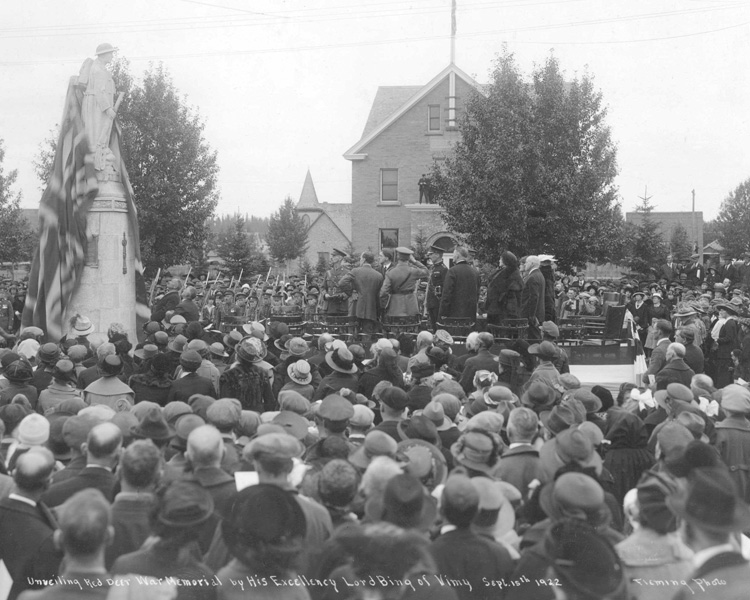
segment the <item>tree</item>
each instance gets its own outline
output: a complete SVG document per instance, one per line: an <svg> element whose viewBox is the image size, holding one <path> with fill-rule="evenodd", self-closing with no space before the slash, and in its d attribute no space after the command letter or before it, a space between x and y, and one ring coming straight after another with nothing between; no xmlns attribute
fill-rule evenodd
<svg viewBox="0 0 750 600"><path fill-rule="evenodd" d="M285 264L304 255L308 247L307 226L300 215L296 212L293 200L288 196L281 207L270 217L266 237L271 256L278 261Z"/></svg>
<svg viewBox="0 0 750 600"><path fill-rule="evenodd" d="M414 244L413 248L415 259L422 263L426 263L430 249L427 243L428 238L425 234L424 230L420 228L414 238Z"/></svg>
<svg viewBox="0 0 750 600"><path fill-rule="evenodd" d="M162 64L150 65L140 85L134 84L127 59L119 58L112 62L112 72L118 92L124 92L123 101L117 113L117 122L122 130L121 149L134 193L134 198L138 211L141 257L144 267L154 269L176 264L201 263L206 244L208 231L207 222L213 215L219 196L217 182L218 168L216 151L212 151L203 136L204 124L198 113L188 105L175 87L169 74ZM56 146L56 137L53 129L41 144L34 164L36 173L44 188L51 172Z"/></svg>
<svg viewBox="0 0 750 600"><path fill-rule="evenodd" d="M40 189L43 193L47 185L51 173L52 173L59 134L59 126L57 123L54 128L50 129L47 137L39 144L37 155L33 162L35 173L40 181Z"/></svg>
<svg viewBox="0 0 750 600"><path fill-rule="evenodd" d="M315 272L319 278L323 278L329 268L329 262L326 258L324 253L319 253L318 260L315 267Z"/></svg>
<svg viewBox="0 0 750 600"><path fill-rule="evenodd" d="M267 261L257 245L254 234L248 234L245 230L245 219L237 213L235 217L232 231L221 235L217 247L217 252L224 262L227 274L238 278L242 272L245 278L249 277L253 274L264 272L268 269Z"/></svg>
<svg viewBox="0 0 750 600"><path fill-rule="evenodd" d="M3 163L5 156L4 142L0 137L0 230L2 234L0 238L0 262L10 262L15 263L31 260L36 240L29 223L21 211L20 204L22 196L21 192L15 192L11 189L17 178L17 170L12 170L5 174Z"/></svg>
<svg viewBox="0 0 750 600"><path fill-rule="evenodd" d="M731 257L739 257L750 249L750 178L741 183L723 200L715 223L719 233L719 242L724 248L727 255Z"/></svg>
<svg viewBox="0 0 750 600"><path fill-rule="evenodd" d="M299 268L299 276L305 280L309 283L312 281L315 274L315 270L307 258L306 257L300 261Z"/></svg>
<svg viewBox="0 0 750 600"><path fill-rule="evenodd" d="M186 104L186 99L180 95L163 65L149 66L140 85L133 84L127 61L121 60L114 63L113 73L118 91L125 91L125 98L118 112L118 121L122 129L122 152L130 177L139 214L141 253L144 266L154 268L200 260L207 233L206 221L212 216L218 201L217 178L218 174L217 153L210 148L203 135L204 123L196 111Z"/></svg>
<svg viewBox="0 0 750 600"><path fill-rule="evenodd" d="M665 259L666 249L659 223L652 218L651 214L654 208L650 203L650 198L644 195L642 202L635 210L642 215L640 224L636 228L631 254L628 264L636 273L645 274L654 273L657 266Z"/></svg>
<svg viewBox="0 0 750 600"><path fill-rule="evenodd" d="M459 126L462 137L446 160L434 164L432 176L438 203L443 207L446 224L456 233L463 234L482 259L495 263L505 248L519 255L553 253L564 268L579 265L589 260L607 260L613 254L623 223L614 179L617 173L616 149L605 121L606 110L589 74L566 82L553 55L542 66L537 67L528 82L519 70L512 55L507 52L497 59L486 94L477 93L468 102Z"/></svg>
<svg viewBox="0 0 750 600"><path fill-rule="evenodd" d="M688 230L680 223L677 223L670 236L669 249L670 253L673 255L675 261L679 263L689 260L693 252L693 244L689 238Z"/></svg>

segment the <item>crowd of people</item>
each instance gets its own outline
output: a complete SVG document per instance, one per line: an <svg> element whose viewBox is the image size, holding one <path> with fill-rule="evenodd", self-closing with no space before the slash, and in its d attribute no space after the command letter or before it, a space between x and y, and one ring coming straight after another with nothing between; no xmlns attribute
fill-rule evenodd
<svg viewBox="0 0 750 600"><path fill-rule="evenodd" d="M404 247L377 265L373 254L362 253L356 267L335 264L322 283L296 278L281 286L168 281L137 341L118 322L99 333L85 315L73 315L65 338L52 343L38 327L23 327L0 352L0 556L9 575L9 599L109 597L380 599L433 598L577 599L745 598L750 577L750 543L750 391L743 377L750 325L742 279L710 283L679 276L643 283L628 279L606 282L556 274L553 257L503 255L498 269L483 282L466 249L458 247L448 268L436 248L427 266ZM585 385L570 372L565 329L575 319L600 316L612 306L621 306L649 357L643 381L625 382L617 389ZM508 320L527 319L526 336L498 341L491 328ZM345 336L325 329L322 315L354 318L359 328ZM440 325L447 319L469 318L474 330L459 341ZM387 335L390 321L419 316L417 334ZM317 324L312 334L281 317L293 314Z"/></svg>

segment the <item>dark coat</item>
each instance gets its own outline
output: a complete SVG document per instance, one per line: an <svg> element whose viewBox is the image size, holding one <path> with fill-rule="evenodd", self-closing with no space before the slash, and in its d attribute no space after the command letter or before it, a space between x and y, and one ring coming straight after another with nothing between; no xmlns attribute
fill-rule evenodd
<svg viewBox="0 0 750 600"><path fill-rule="evenodd" d="M161 322L165 317L167 312L176 308L180 302L180 293L174 290L165 294L157 303L152 310L150 320Z"/></svg>
<svg viewBox="0 0 750 600"><path fill-rule="evenodd" d="M650 376L655 376L666 364L666 352L669 345L669 340L665 339L658 344L652 351L651 358L650 356L648 367L646 374Z"/></svg>
<svg viewBox="0 0 750 600"><path fill-rule="evenodd" d="M510 576L513 570L513 562L506 548L494 541L465 528L460 528L448 532L438 537L430 546L430 551L435 560L439 573L450 579L467 579L472 586L460 586L455 589L460 600L485 599L494 599L498 597L497 589L486 585L485 580L498 581Z"/></svg>
<svg viewBox="0 0 750 600"><path fill-rule="evenodd" d="M555 321L556 317L555 289L554 288L555 283L554 274L551 266L544 265L539 268L545 279L545 321Z"/></svg>
<svg viewBox="0 0 750 600"><path fill-rule="evenodd" d="M426 304L428 309L435 309L439 308L446 275L449 269L441 262L431 266L426 299Z"/></svg>
<svg viewBox="0 0 750 600"><path fill-rule="evenodd" d="M690 590L683 586L676 593L673 600L701 599L709 600L739 600L747 598L750 587L750 565L741 554L734 552L725 552L714 556L704 563L689 579ZM708 581L719 580L726 582L726 585L707 585L701 588L694 582L699 579Z"/></svg>
<svg viewBox="0 0 750 600"><path fill-rule="evenodd" d="M730 318L725 322L720 331L718 341L718 346L716 352L716 359L731 359L732 350L739 348L739 326L737 322L734 318Z"/></svg>
<svg viewBox="0 0 750 600"><path fill-rule="evenodd" d="M460 379L460 383L466 393L471 393L474 389L473 379L476 372L480 370L486 370L499 375L499 363L495 360L495 356L490 353L486 348L481 348L475 356L466 360L462 374Z"/></svg>
<svg viewBox="0 0 750 600"><path fill-rule="evenodd" d="M172 381L168 377L159 378L149 372L131 376L128 382L128 386L133 390L135 397L135 403L146 401L154 402L163 407L168 402Z"/></svg>
<svg viewBox="0 0 750 600"><path fill-rule="evenodd" d="M189 374L172 382L168 396L167 402L178 401L187 402L190 397L195 394L201 394L216 398L216 391L214 386L210 379L200 376L195 373L189 373Z"/></svg>
<svg viewBox="0 0 750 600"><path fill-rule="evenodd" d="M715 446L723 460L730 469L730 473L735 481L741 497L747 502L750 498L750 423L747 419L740 417L728 417L715 425L716 437Z"/></svg>
<svg viewBox="0 0 750 600"><path fill-rule="evenodd" d="M445 278L439 312L440 318L469 318L473 323L476 319L480 282L480 275L474 267L465 262L459 262L449 269Z"/></svg>
<svg viewBox="0 0 750 600"><path fill-rule="evenodd" d="M539 451L528 443L511 449L506 450L501 457L497 467L494 472L501 480L511 484L517 488L525 498L527 495L529 484L536 479L541 480L541 470L539 466Z"/></svg>
<svg viewBox="0 0 750 600"><path fill-rule="evenodd" d="M705 360L703 352L700 347L693 344L686 344L686 354L684 360L687 365L697 374L700 374L704 372ZM748 349L750 352L750 343Z"/></svg>
<svg viewBox="0 0 750 600"><path fill-rule="evenodd" d="M88 466L79 472L76 476L50 486L43 494L42 499L47 506L54 507L62 504L77 492L87 488L95 488L100 490L110 503L114 500L114 490L116 481L112 472L107 469L93 466Z"/></svg>
<svg viewBox="0 0 750 600"><path fill-rule="evenodd" d="M685 362L682 358L674 358L666 364L655 376L657 390L665 389L669 383L680 383L689 388L691 383L692 378L695 373Z"/></svg>
<svg viewBox="0 0 750 600"><path fill-rule="evenodd" d="M200 321L200 310L193 300L187 299L180 302L174 309L174 313L183 316L187 322Z"/></svg>
<svg viewBox="0 0 750 600"><path fill-rule="evenodd" d="M113 542L105 548L105 565L109 569L118 557L138 550L151 533L150 515L154 505L154 496L149 494L140 494L136 496L118 496L112 506L112 523L115 532Z"/></svg>
<svg viewBox="0 0 750 600"><path fill-rule="evenodd" d="M519 314L521 302L521 294L524 286L522 278L518 269L512 270L503 267L494 272L490 277L488 284L486 303L486 311L488 315L498 315L497 320L519 318Z"/></svg>
<svg viewBox="0 0 750 600"><path fill-rule="evenodd" d="M535 269L527 276L521 296L521 318L528 318L530 323L534 323L535 319L540 325L544 320L545 316L545 289L546 283L542 273L539 269Z"/></svg>
<svg viewBox="0 0 750 600"><path fill-rule="evenodd" d="M383 276L368 263L354 269L342 277L338 284L339 289L346 293L351 294L353 291L357 293L355 316L360 319L377 320L379 313L379 294L383 281Z"/></svg>
<svg viewBox="0 0 750 600"><path fill-rule="evenodd" d="M27 589L37 589L42 586L31 586L26 577L50 579L57 574L62 555L53 545L53 534L56 524L49 510L38 504L35 508L17 499L5 498L0 501L0 558L14 581L8 598L16 598L19 593Z"/></svg>

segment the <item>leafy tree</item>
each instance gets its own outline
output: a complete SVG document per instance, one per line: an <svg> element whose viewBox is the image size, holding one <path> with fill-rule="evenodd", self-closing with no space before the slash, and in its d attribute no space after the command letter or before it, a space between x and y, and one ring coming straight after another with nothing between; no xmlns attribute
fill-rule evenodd
<svg viewBox="0 0 750 600"><path fill-rule="evenodd" d="M125 91L125 98L118 112L118 120L122 129L122 149L139 213L141 255L145 266L154 268L167 265L199 261L207 234L206 221L212 217L219 196L217 183L218 169L216 152L211 149L203 137L204 123L198 114L179 93L163 64L149 66L140 85L133 84L127 61L121 60L114 63L113 73L118 91Z"/></svg>
<svg viewBox="0 0 750 600"><path fill-rule="evenodd" d="M605 121L606 110L589 74L566 81L553 55L527 79L519 70L512 55L507 52L496 61L491 83L485 94L475 94L467 103L466 112L459 125L462 137L446 160L435 163L432 174L437 200L445 210L444 219L453 231L465 235L467 243L477 250L480 257L494 263L505 248L519 254L553 253L565 269L591 260L608 260L616 250L623 223L614 179L617 173L616 150Z"/></svg>
<svg viewBox="0 0 750 600"><path fill-rule="evenodd" d="M59 126L57 123L54 128L50 129L47 137L39 144L37 155L33 162L35 173L40 181L40 189L43 193L47 185L51 173L52 173L59 134Z"/></svg>
<svg viewBox="0 0 750 600"><path fill-rule="evenodd" d="M21 211L20 204L22 194L11 189L17 178L17 170L11 170L6 175L3 164L5 156L4 142L0 137L0 232L0 262L21 262L31 260L36 241L34 234L29 223Z"/></svg>
<svg viewBox="0 0 750 600"><path fill-rule="evenodd" d="M642 274L655 273L654 269L664 260L667 251L660 228L660 224L651 217L654 206L650 204L650 198L644 196L642 203L635 209L641 216L641 222L636 226L631 255L628 264L635 272Z"/></svg>
<svg viewBox="0 0 750 600"><path fill-rule="evenodd" d="M234 222L233 231L221 235L217 248L217 252L224 261L227 274L239 278L240 273L244 273L243 277L248 277L268 270L268 262L260 251L255 240L255 235L245 232L245 219L237 213Z"/></svg>
<svg viewBox="0 0 750 600"><path fill-rule="evenodd" d="M688 232L684 226L679 222L672 231L670 238L669 247L670 252L673 256L676 262L681 263L689 260L693 252L693 244L690 239Z"/></svg>
<svg viewBox="0 0 750 600"><path fill-rule="evenodd" d="M727 255L731 257L739 257L750 248L750 178L741 183L723 200L715 223L719 233L719 242L724 248Z"/></svg>
<svg viewBox="0 0 750 600"><path fill-rule="evenodd" d="M294 201L288 196L281 207L270 217L266 237L271 256L278 261L285 264L296 259L305 254L308 244L307 228L301 216L296 212Z"/></svg>

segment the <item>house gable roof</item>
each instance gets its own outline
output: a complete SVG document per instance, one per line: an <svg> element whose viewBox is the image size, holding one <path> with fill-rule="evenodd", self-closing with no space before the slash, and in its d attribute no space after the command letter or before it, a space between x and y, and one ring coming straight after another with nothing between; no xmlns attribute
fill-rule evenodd
<svg viewBox="0 0 750 600"><path fill-rule="evenodd" d="M350 160L356 160L361 158L361 150L426 96L452 72L480 92L484 94L484 87L455 65L451 63L424 86L406 86L384 87L379 88L372 106L362 138L353 146L344 153L344 157ZM411 97L406 97L407 93L411 93Z"/></svg>
<svg viewBox="0 0 750 600"><path fill-rule="evenodd" d="M328 218L347 240L351 241L351 234L352 230L351 219L351 203L337 203L319 202L310 171L308 169L298 203L295 208L300 213L310 215L310 227L314 226L324 215Z"/></svg>

